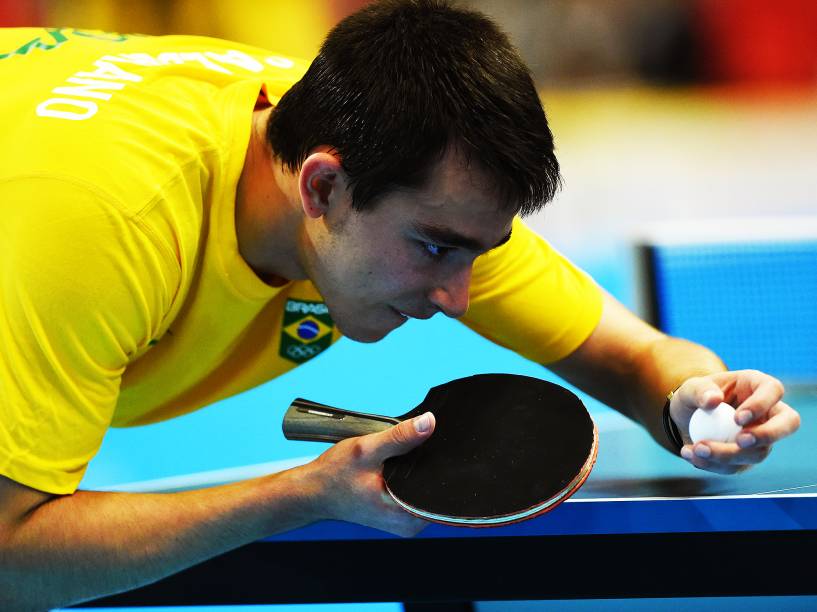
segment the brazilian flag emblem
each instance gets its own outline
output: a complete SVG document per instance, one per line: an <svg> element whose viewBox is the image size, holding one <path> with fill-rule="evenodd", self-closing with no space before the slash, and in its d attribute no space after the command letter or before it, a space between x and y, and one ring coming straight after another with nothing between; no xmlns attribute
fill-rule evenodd
<svg viewBox="0 0 817 612"><path fill-rule="evenodd" d="M331 345L332 337L332 331L334 326L327 307L323 302L289 299L286 303L284 311L280 347L279 353L281 357L300 364L321 353Z"/></svg>

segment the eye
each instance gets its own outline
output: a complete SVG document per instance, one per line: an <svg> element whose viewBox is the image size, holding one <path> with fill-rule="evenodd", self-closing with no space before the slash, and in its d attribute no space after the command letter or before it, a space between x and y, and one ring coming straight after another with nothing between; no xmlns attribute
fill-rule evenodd
<svg viewBox="0 0 817 612"><path fill-rule="evenodd" d="M435 243L423 241L419 241L419 244L424 254L429 257L435 260L439 260L452 249L448 247L441 246Z"/></svg>

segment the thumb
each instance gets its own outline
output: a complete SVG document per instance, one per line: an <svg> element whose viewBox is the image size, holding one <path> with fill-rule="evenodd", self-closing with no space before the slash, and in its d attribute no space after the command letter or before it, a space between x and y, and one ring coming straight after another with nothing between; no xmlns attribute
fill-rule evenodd
<svg viewBox="0 0 817 612"><path fill-rule="evenodd" d="M389 457L405 454L425 441L432 433L436 424L434 416L430 411L421 415L402 422L384 431L368 436L372 444L370 457L377 463L382 463Z"/></svg>
<svg viewBox="0 0 817 612"><path fill-rule="evenodd" d="M705 376L690 378L682 387L679 399L681 403L690 413L699 408L709 409L713 409L724 401L724 393L718 384L710 378Z"/></svg>

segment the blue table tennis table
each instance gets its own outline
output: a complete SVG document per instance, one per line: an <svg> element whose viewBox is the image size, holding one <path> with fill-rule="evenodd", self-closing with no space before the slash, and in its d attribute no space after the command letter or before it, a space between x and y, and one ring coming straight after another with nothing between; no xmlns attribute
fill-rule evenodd
<svg viewBox="0 0 817 612"><path fill-rule="evenodd" d="M817 388L790 389L786 399L803 414L803 428L789 440L778 445L765 463L735 477L702 473L662 451L639 427L605 407L586 400L601 432L598 463L580 492L554 510L532 520L503 527L475 529L431 525L414 539L401 539L372 529L340 522L323 522L248 545L141 589L93 602L92 606L195 605L391 601L407 602L406 610L466 610L467 602L487 600L647 597L680 597L817 594L812 568L803 563L817 543ZM264 463L156 479L107 488L122 490L171 491L229 482L287 468L309 459L310 455ZM731 562L718 565L718 572L701 572L701 555L708 551L723 551ZM765 559L762 579L746 581L742 559Z"/></svg>
<svg viewBox="0 0 817 612"><path fill-rule="evenodd" d="M141 589L85 604L89 606L192 605L402 601L412 611L470 610L473 601L733 596L817 594L817 582L809 560L817 546L817 385L790 385L785 400L802 414L801 430L776 446L766 462L740 475L721 476L699 471L663 450L641 428L618 413L580 393L599 429L599 455L593 472L575 496L548 513L529 521L501 527L473 529L431 525L415 538L403 539L345 522L323 522L245 546ZM544 369L492 344L455 323L436 316L428 322L411 321L376 345L363 345L341 340L336 347L275 381L200 411L166 423L110 433L82 483L84 488L139 491L171 491L219 484L279 471L315 458L326 445L284 440L280 427L284 411L295 396L361 411L398 415L419 402L429 387L451 379L486 372L516 373L561 382ZM737 283L732 245L722 266L718 255L701 264L691 260L700 272L676 280L660 266L652 265L653 301L659 300L664 312L686 312L690 295L673 300L654 288L661 284L695 293L694 281ZM809 344L795 374L813 378L813 299L802 298L792 307L787 291L778 291L776 303L762 303L764 317L776 307L784 310L774 323L791 320L789 309L799 316L801 329L794 335L779 330L769 338L784 338L783 349ZM750 331L735 336L740 342L717 347L734 365L749 348L752 355L779 355L770 365L782 367L780 345L752 344L759 336ZM776 277L792 267L788 249L766 257L762 277ZM706 317L720 316L719 330L734 320L731 300L717 312L713 303L706 303ZM618 295L630 293L627 276L616 271L602 283ZM757 260L743 276L747 291L759 283ZM813 242L809 244L802 277L813 279ZM667 330L692 338L684 328ZM810 284L806 296L817 295Z"/></svg>

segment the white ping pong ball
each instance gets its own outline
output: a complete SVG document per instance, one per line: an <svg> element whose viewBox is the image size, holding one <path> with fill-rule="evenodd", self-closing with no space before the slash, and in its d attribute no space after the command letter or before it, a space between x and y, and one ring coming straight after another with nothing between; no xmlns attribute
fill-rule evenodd
<svg viewBox="0 0 817 612"><path fill-rule="evenodd" d="M743 428L734 421L735 409L727 403L722 403L713 409L698 409L693 413L689 425L689 433L693 443L706 440L721 442L734 442L737 435Z"/></svg>

